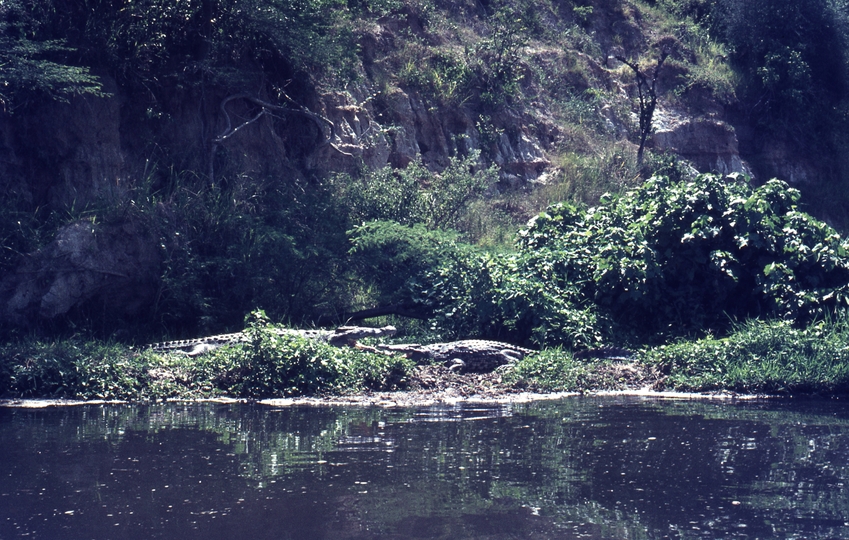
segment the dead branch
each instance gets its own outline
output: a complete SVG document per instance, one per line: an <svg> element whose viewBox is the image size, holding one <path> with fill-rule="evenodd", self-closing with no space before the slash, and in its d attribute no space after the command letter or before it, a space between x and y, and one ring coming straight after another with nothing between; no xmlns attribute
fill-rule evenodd
<svg viewBox="0 0 849 540"><path fill-rule="evenodd" d="M329 146L342 155L353 157L353 155L338 148L333 142L337 138L334 123L323 116L313 112L293 100L285 94L281 96L293 106L276 105L265 101L249 94L236 94L224 98L219 107L224 117L226 124L225 129L216 137L212 141L209 160L209 182L214 184L214 157L218 146L244 128L257 121L264 116L279 113L296 114L307 117L315 124L322 139L317 145L314 151L317 152L324 147ZM230 102L242 99L260 107L259 112L249 119L234 127L227 106Z"/></svg>
<svg viewBox="0 0 849 540"><path fill-rule="evenodd" d="M652 122L658 99L657 90L657 83L663 64L672 52L677 41L672 38L664 38L658 44L660 52L657 62L652 72L648 74L640 67L638 62L633 62L620 55L614 57L629 67L634 72L637 83L638 96L640 109L639 119L640 125L640 141L637 156L637 164L642 165L644 151L647 140L652 130Z"/></svg>

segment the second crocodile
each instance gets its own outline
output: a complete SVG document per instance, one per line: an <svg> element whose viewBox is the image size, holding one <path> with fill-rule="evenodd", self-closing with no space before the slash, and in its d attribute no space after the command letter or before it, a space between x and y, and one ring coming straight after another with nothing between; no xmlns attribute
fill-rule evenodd
<svg viewBox="0 0 849 540"><path fill-rule="evenodd" d="M443 364L453 371L483 373L491 372L502 366L520 361L527 356L538 353L537 351L502 342L487 340L461 340L452 342L436 343L428 345L410 344L376 345L375 350L404 355L420 364ZM635 353L627 349L615 347L601 347L578 352L574 355L574 359L634 360Z"/></svg>
<svg viewBox="0 0 849 540"><path fill-rule="evenodd" d="M275 334L323 341L336 346L355 346L358 340L367 337L390 337L396 334L396 328L392 326L387 326L380 328L349 326L343 326L332 330L310 329L303 330L282 328L276 328L272 330ZM248 342L248 336L242 332L237 333L223 334L194 339L170 341L148 345L146 348L159 351L179 351L191 356L197 356L223 346Z"/></svg>
<svg viewBox="0 0 849 540"><path fill-rule="evenodd" d="M501 342L485 340L462 340L451 342L426 345L415 344L377 345L375 349L390 353L402 354L420 364L445 364L449 369L461 372L468 372L485 373L493 371L501 366L522 360L526 356L537 353L536 351Z"/></svg>

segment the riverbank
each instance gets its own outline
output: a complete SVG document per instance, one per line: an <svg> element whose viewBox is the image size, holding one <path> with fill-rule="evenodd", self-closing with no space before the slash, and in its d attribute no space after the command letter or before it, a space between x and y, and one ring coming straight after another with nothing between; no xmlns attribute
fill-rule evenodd
<svg viewBox="0 0 849 540"><path fill-rule="evenodd" d="M767 396L749 395L727 392L680 392L654 389L650 386L639 386L634 382L645 378L620 379L616 388L575 391L536 391L506 382L500 373L479 374L475 373L460 374L441 366L418 366L412 372L408 389L391 391L365 391L356 393L270 398L252 400L223 396L207 398L171 398L162 401L182 401L228 403L253 402L276 407L309 406L360 406L390 408L397 407L422 407L442 405L473 404L504 404L554 400L583 395L614 395L643 397L649 399L749 400L763 398ZM22 398L0 399L0 407L15 408L41 408L89 405L129 404L130 400ZM632 364L619 366L618 371L634 373L640 370Z"/></svg>
<svg viewBox="0 0 849 540"><path fill-rule="evenodd" d="M797 396L849 396L849 325L843 317L799 328L780 321L750 321L725 338L707 337L652 347L637 348L632 360L577 358L567 349L540 350L491 373L458 373L440 365L417 365L407 358L348 347L335 347L321 341L281 335L271 327L259 326L246 329L247 340L195 356L88 340L68 339L48 343L29 341L0 346L0 399L66 399L88 401L160 402L174 400L237 399L255 401L272 399L417 403L459 400L501 400L524 399L516 396L616 392Z"/></svg>

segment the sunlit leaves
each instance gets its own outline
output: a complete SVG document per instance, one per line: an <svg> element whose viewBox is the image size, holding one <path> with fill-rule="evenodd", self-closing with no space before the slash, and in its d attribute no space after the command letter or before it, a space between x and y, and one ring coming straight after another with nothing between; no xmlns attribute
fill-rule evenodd
<svg viewBox="0 0 849 540"><path fill-rule="evenodd" d="M65 61L67 56L74 51L66 45L64 40L48 39L33 39L33 28L37 23L25 15L22 3L15 1L0 2L0 110L11 110L17 105L39 93L64 102L71 96L81 94L104 95L99 78L91 73L89 67L76 65Z"/></svg>
<svg viewBox="0 0 849 540"><path fill-rule="evenodd" d="M776 179L754 189L744 178L704 175L677 183L663 177L652 178L639 188L620 197L603 197L598 207L589 209L559 203L534 219L519 235L519 254L508 260L496 260L486 268L494 289L475 293L498 308L487 312L521 338L547 344L586 345L602 340L616 329L635 332L645 338L725 328L734 317L775 316L803 322L845 304L849 282L848 246L833 229L795 208L800 193Z"/></svg>

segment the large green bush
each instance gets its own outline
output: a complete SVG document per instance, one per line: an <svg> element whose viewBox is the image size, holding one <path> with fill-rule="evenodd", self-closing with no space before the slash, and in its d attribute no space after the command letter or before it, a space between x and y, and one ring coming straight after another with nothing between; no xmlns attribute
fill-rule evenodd
<svg viewBox="0 0 849 540"><path fill-rule="evenodd" d="M371 295L374 304L384 306L395 306L396 310L420 317L428 317L431 313L430 303L423 299L427 294L428 275L432 275L440 266L466 258L473 248L459 241L456 234L437 230L431 230L420 224L408 226L391 221L373 221L357 227L349 232L352 244L350 259L351 268Z"/></svg>
<svg viewBox="0 0 849 540"><path fill-rule="evenodd" d="M709 330L724 331L736 317L778 317L802 323L849 304L849 247L832 228L797 209L798 191L775 179L754 189L740 176L701 175L693 180L674 182L664 177L653 177L641 187L619 197L605 197L597 207L586 208L560 203L539 216L520 235L517 255L471 258L445 266L431 276L431 297L445 329L457 333L493 336L506 330L512 339L550 345L584 346L608 340L615 333L618 339L648 340Z"/></svg>

